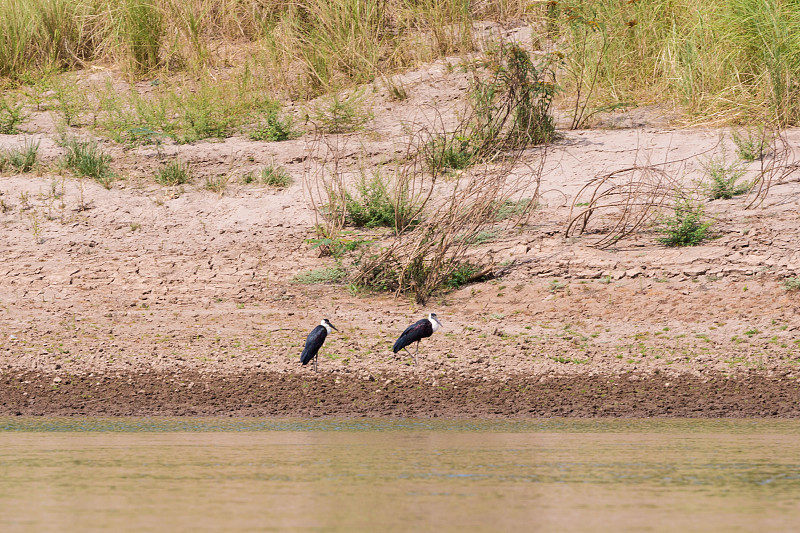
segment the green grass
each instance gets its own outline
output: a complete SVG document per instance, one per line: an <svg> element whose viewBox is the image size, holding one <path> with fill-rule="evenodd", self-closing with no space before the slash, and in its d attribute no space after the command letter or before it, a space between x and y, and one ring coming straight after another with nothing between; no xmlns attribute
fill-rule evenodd
<svg viewBox="0 0 800 533"><path fill-rule="evenodd" d="M29 172L34 168L38 156L39 142L37 141L32 142L26 141L22 148L4 150L0 151L0 172L5 171L6 168L10 168L20 173Z"/></svg>
<svg viewBox="0 0 800 533"><path fill-rule="evenodd" d="M271 165L267 165L257 172L250 172L241 177L244 184L263 184L271 187L284 188L288 187L293 181L291 176L284 167Z"/></svg>
<svg viewBox="0 0 800 533"><path fill-rule="evenodd" d="M315 284L334 283L342 280L346 277L346 273L339 267L324 267L298 273L294 278L294 282L302 284Z"/></svg>
<svg viewBox="0 0 800 533"><path fill-rule="evenodd" d="M472 25L480 21L529 22L544 30L536 35L540 48L556 47L561 62L563 97L579 123L599 110L612 110L624 104L657 102L684 107L693 118L733 122L794 124L800 120L800 37L800 4L777 0L707 0L608 2L600 0L561 0L557 2L468 2L461 0L386 2L375 0L302 0L295 2L252 2L245 5L238 0L179 2L169 0L7 0L0 3L0 77L22 83L90 64L105 64L133 79L164 77L166 72L219 83L226 81L219 68L249 62L244 68L265 82L269 94L305 98L357 86L434 59L472 52L477 44ZM217 135L229 132L226 114L190 114L195 132ZM515 75L514 69L503 67L503 75Z"/></svg>
<svg viewBox="0 0 800 533"><path fill-rule="evenodd" d="M82 141L75 138L68 138L65 143L67 153L65 157L65 166L70 169L79 177L87 177L93 179L108 189L112 186L115 176L111 169L110 164L112 160L111 156L106 153L96 140Z"/></svg>
<svg viewBox="0 0 800 533"><path fill-rule="evenodd" d="M154 177L155 181L164 186L173 186L188 183L191 179L191 175L188 166L179 160L175 160L168 163L155 173Z"/></svg>
<svg viewBox="0 0 800 533"><path fill-rule="evenodd" d="M480 272L480 267L474 264L466 262L459 265L455 268L447 279L444 284L448 288L453 289L457 289L471 281L474 275Z"/></svg>
<svg viewBox="0 0 800 533"><path fill-rule="evenodd" d="M783 286L786 291L795 291L800 290L800 277L792 277L786 278L783 282Z"/></svg>
<svg viewBox="0 0 800 533"><path fill-rule="evenodd" d="M699 117L747 122L760 121L765 117L783 124L795 123L800 117L800 102L797 98L798 88L795 82L800 72L800 4L775 0L690 0L666 3L659 0L642 0L635 2L615 2L567 0L551 4L548 10L548 25L552 35L565 41L564 54L566 77L562 80L570 101L582 101L576 108L590 110L621 102L672 101Z"/></svg>

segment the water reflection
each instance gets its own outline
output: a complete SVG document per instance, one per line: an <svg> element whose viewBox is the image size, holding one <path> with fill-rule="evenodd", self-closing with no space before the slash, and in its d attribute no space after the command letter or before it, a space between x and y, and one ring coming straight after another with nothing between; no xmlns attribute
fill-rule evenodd
<svg viewBox="0 0 800 533"><path fill-rule="evenodd" d="M0 531L378 531L502 531L751 531L757 528L792 531L800 518L800 423L792 421L678 420L564 420L496 421L200 419L11 419L0 419Z"/></svg>

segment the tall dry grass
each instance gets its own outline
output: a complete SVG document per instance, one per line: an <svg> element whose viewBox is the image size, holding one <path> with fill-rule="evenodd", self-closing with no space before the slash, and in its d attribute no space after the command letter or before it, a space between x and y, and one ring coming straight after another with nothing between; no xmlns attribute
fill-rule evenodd
<svg viewBox="0 0 800 533"><path fill-rule="evenodd" d="M777 0L641 0L635 1L566 0L552 2L541 13L552 38L564 54L565 69L569 75L564 82L576 116L573 126L580 126L587 114L622 102L653 103L671 102L703 121L749 122L756 120L792 125L800 121L800 105L797 97L800 78L800 3Z"/></svg>
<svg viewBox="0 0 800 533"><path fill-rule="evenodd" d="M162 67L174 70L194 69L236 61L236 51L250 42L258 47L246 49L248 55L256 57L289 91L298 94L316 94L337 87L370 81L378 75L444 55L465 52L473 48L472 24L476 17L494 18L523 15L524 7L520 0L492 0L474 4L464 0L206 0L0 0L0 77L22 80L50 72L81 67L89 62L103 62L121 67L132 76L142 76Z"/></svg>

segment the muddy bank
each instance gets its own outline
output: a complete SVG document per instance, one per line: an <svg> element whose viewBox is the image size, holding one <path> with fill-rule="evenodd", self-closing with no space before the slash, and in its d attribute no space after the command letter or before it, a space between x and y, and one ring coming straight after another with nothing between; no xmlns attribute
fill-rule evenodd
<svg viewBox="0 0 800 533"><path fill-rule="evenodd" d="M796 380L754 373L735 376L653 375L644 377L635 375L513 376L500 380L452 376L431 377L384 374L365 378L341 373L304 374L252 373L233 375L190 373L149 373L71 376L24 372L0 377L0 415L28 415L169 416L192 415L213 416L474 417L800 417L800 389Z"/></svg>

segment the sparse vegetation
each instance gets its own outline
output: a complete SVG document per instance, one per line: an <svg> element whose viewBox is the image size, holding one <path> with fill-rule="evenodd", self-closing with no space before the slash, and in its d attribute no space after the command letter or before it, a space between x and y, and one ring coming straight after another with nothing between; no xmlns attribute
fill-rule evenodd
<svg viewBox="0 0 800 533"><path fill-rule="evenodd" d="M187 183L192 179L187 165L179 160L175 160L168 163L155 173L154 178L159 184L166 186L173 186Z"/></svg>
<svg viewBox="0 0 800 533"><path fill-rule="evenodd" d="M96 140L82 141L76 138L69 138L64 143L67 150L65 161L66 166L74 172L78 177L87 177L93 179L108 189L110 189L115 177L110 166L112 159L102 148Z"/></svg>
<svg viewBox="0 0 800 533"><path fill-rule="evenodd" d="M365 98L363 92L356 91L348 96L343 97L336 93L318 103L311 113L311 120L321 132L333 134L348 133L360 130L372 118L372 114L365 109Z"/></svg>
<svg viewBox="0 0 800 533"><path fill-rule="evenodd" d="M795 291L800 290L800 277L789 277L791 278L786 278L783 282L784 289L787 291Z"/></svg>
<svg viewBox="0 0 800 533"><path fill-rule="evenodd" d="M261 184L273 187L280 187L284 188L289 186L292 182L291 176L285 168L279 166L269 165L261 169L259 176Z"/></svg>
<svg viewBox="0 0 800 533"><path fill-rule="evenodd" d="M676 198L673 214L661 220L660 232L665 235L657 240L668 246L696 246L707 238L712 223L704 220L704 209L702 203L688 198Z"/></svg>
<svg viewBox="0 0 800 533"><path fill-rule="evenodd" d="M332 283L340 281L346 277L346 273L339 267L324 267L298 273L294 278L295 283L308 284L315 284Z"/></svg>
<svg viewBox="0 0 800 533"><path fill-rule="evenodd" d="M31 171L35 166L38 154L39 145L39 141L26 141L24 145L20 148L5 150L0 151L0 172L4 172L6 168L11 168L18 172L22 173Z"/></svg>
<svg viewBox="0 0 800 533"><path fill-rule="evenodd" d="M773 139L774 134L762 125L741 129L734 129L731 133L732 139L737 148L737 154L744 162L751 162L763 159Z"/></svg>
<svg viewBox="0 0 800 533"><path fill-rule="evenodd" d="M218 174L214 175L205 177L204 187L205 189L218 194L222 195L225 191L231 178L231 174Z"/></svg>
<svg viewBox="0 0 800 533"><path fill-rule="evenodd" d="M293 121L291 116L280 117L277 111L268 111L265 122L259 126L250 133L250 138L254 140L261 141L275 142L284 141L298 137L299 133L293 129Z"/></svg>
<svg viewBox="0 0 800 533"><path fill-rule="evenodd" d="M726 164L724 159L712 158L706 163L706 171L710 182L707 187L708 197L713 200L722 199L730 199L736 196L746 193L750 188L750 184L746 183L739 183L739 181L744 175L744 169L736 163Z"/></svg>
<svg viewBox="0 0 800 533"><path fill-rule="evenodd" d="M15 134L19 133L18 127L26 118L26 114L24 110L24 103L20 101L18 102L13 102L0 94L0 134Z"/></svg>

